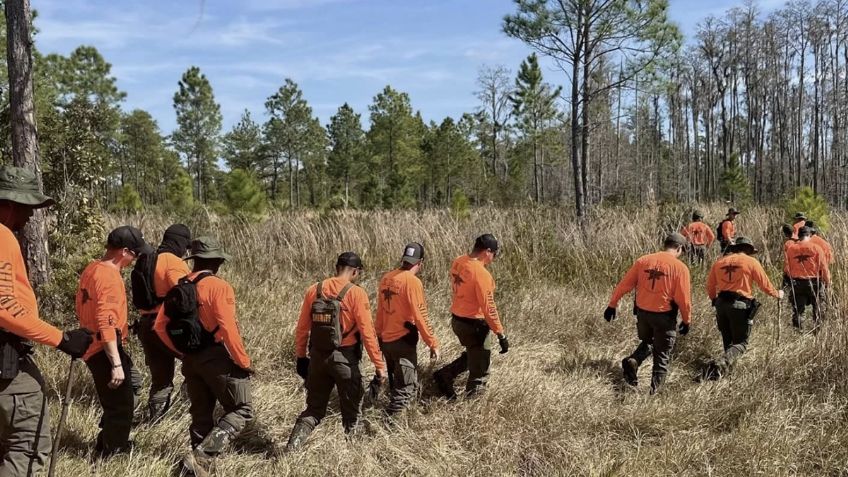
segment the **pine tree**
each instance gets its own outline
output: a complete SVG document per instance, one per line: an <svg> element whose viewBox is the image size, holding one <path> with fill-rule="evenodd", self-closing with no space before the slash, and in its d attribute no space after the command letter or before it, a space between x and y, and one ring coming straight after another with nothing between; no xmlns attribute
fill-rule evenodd
<svg viewBox="0 0 848 477"><path fill-rule="evenodd" d="M240 169L233 169L227 176L224 186L224 201L226 206L234 213L240 214L256 218L264 214L267 208L267 198L258 180L248 172Z"/></svg>
<svg viewBox="0 0 848 477"><path fill-rule="evenodd" d="M258 177L264 168L263 148L261 127L253 120L249 111L245 109L238 123L233 126L232 130L225 134L222 140L222 156L230 169L241 169Z"/></svg>
<svg viewBox="0 0 848 477"><path fill-rule="evenodd" d="M721 190L726 200L736 204L743 204L751 201L751 193L750 184L746 175L738 160L738 156L735 153L730 156L727 167L721 176Z"/></svg>
<svg viewBox="0 0 848 477"><path fill-rule="evenodd" d="M174 177L169 183L166 190L166 205L169 210L181 215L186 215L192 212L195 206L193 191L192 180L188 173L181 169L179 169Z"/></svg>
<svg viewBox="0 0 848 477"><path fill-rule="evenodd" d="M344 207L349 207L351 191L354 184L356 162L362 159L365 153L365 133L362 128L361 121L361 115L356 113L346 102L338 110L335 115L331 117L330 122L327 128L330 150L328 157L328 165L327 172L333 196L340 198Z"/></svg>
<svg viewBox="0 0 848 477"><path fill-rule="evenodd" d="M195 175L196 198L204 203L208 200L207 193L211 188L213 179L217 166L218 146L222 120L219 104L215 102L214 95L211 85L198 67L192 66L183 75L178 84L178 90L172 99L177 118L177 130L173 132L171 139L174 146L182 155L189 170Z"/></svg>
<svg viewBox="0 0 848 477"><path fill-rule="evenodd" d="M118 143L118 157L120 161L120 182L123 186L131 183L145 203L150 204L161 200L162 186L166 180L162 170L163 157L165 153L164 140L155 121L148 112L136 109L121 118Z"/></svg>
<svg viewBox="0 0 848 477"><path fill-rule="evenodd" d="M795 190L792 198L787 201L785 207L785 218L788 223L792 223L792 218L797 212L801 211L806 215L807 219L814 222L817 229L821 230L826 232L830 227L829 214L829 207L826 199L822 196L815 193L812 187L806 186Z"/></svg>
<svg viewBox="0 0 848 477"><path fill-rule="evenodd" d="M115 210L125 213L136 213L141 211L143 207L142 199L138 191L130 184L126 184L121 189L121 191L114 206Z"/></svg>

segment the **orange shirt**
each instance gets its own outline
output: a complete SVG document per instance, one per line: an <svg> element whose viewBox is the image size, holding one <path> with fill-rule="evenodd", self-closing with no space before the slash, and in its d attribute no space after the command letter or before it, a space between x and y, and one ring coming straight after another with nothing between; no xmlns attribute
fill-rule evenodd
<svg viewBox="0 0 848 477"><path fill-rule="evenodd" d="M712 229L706 224L700 221L696 221L683 228L680 233L688 239L691 244L698 246L710 246L715 240L715 235Z"/></svg>
<svg viewBox="0 0 848 477"><path fill-rule="evenodd" d="M792 238L796 240L798 239L798 234L800 229L805 226L806 222L806 220L799 220L793 224L793 234Z"/></svg>
<svg viewBox="0 0 848 477"><path fill-rule="evenodd" d="M159 299L163 299L170 289L174 287L178 282L182 278L190 274L190 270L184 260L169 252L164 252L158 255L156 265L154 269L153 284L155 294ZM150 314L157 313L161 307L161 304L152 310L143 310L142 314Z"/></svg>
<svg viewBox="0 0 848 477"><path fill-rule="evenodd" d="M788 269L787 271L789 276L794 279L814 279L819 278L826 284L830 284L830 273L826 259L825 252L817 245L810 240L796 242L798 243L789 247L786 258Z"/></svg>
<svg viewBox="0 0 848 477"><path fill-rule="evenodd" d="M635 288L636 292L636 304L638 308L646 311L658 313L672 311L672 301L678 306L683 323L690 323L691 317L691 289L689 268L669 252L662 252L646 255L636 260L614 291L608 307L616 308L621 298Z"/></svg>
<svg viewBox="0 0 848 477"><path fill-rule="evenodd" d="M20 245L13 233L4 225L0 224L0 328L25 339L55 347L62 341L63 332L39 318L36 298L28 278L27 271L21 252Z"/></svg>
<svg viewBox="0 0 848 477"><path fill-rule="evenodd" d="M825 255L825 258L828 264L832 264L834 261L833 247L825 240L818 235L813 235L809 238L811 242L819 246L823 251Z"/></svg>
<svg viewBox="0 0 848 477"><path fill-rule="evenodd" d="M438 342L430 328L428 311L421 280L409 270L397 269L387 273L382 277L378 289L378 298L375 331L378 338L385 342L393 342L405 336L410 331L403 325L408 321L416 326L425 344L432 349L438 348Z"/></svg>
<svg viewBox="0 0 848 477"><path fill-rule="evenodd" d="M208 276L197 283L196 288L199 320L206 331L211 332L218 328L214 335L215 342L223 344L235 364L244 369L249 369L251 361L244 347L243 341L239 331L236 310L234 290L228 282L216 276ZM174 346L167 333L166 326L170 320L161 307L154 324L154 329L165 345L179 356L181 354ZM189 274L189 279L195 279L199 272Z"/></svg>
<svg viewBox="0 0 848 477"><path fill-rule="evenodd" d="M451 313L462 318L479 319L485 319L492 331L497 334L503 334L504 331L494 299L495 283L491 274L479 260L472 258L468 255L463 255L454 260L450 270L453 287L452 305L450 309Z"/></svg>
<svg viewBox="0 0 848 477"><path fill-rule="evenodd" d="M724 241L731 241L735 239L736 233L736 227L734 221L728 220L724 220L721 225L722 234Z"/></svg>
<svg viewBox="0 0 848 477"><path fill-rule="evenodd" d="M367 293L361 288L354 285L346 294L341 302L340 326L343 334L347 335L342 341L341 346L354 346L360 338L364 344L365 349L376 369L385 372L386 368L375 334ZM312 285L306 291L295 333L295 351L297 357L306 357L308 343L312 325L311 307L317 295L317 285ZM336 296L349 281L338 277L333 277L322 281L322 293L326 296Z"/></svg>
<svg viewBox="0 0 848 477"><path fill-rule="evenodd" d="M754 281L765 293L777 298L779 293L772 285L759 261L752 257L743 253L733 253L719 259L711 268L707 282L707 292L710 299L715 299L720 292L727 291L739 294L749 299L753 299L753 285Z"/></svg>
<svg viewBox="0 0 848 477"><path fill-rule="evenodd" d="M94 339L83 357L85 361L103 349L103 343L116 341L119 331L122 343L126 344L128 336L127 315L127 299L124 281L119 270L106 262L95 260L86 267L81 276L76 297L76 311L81 327L89 330L95 333Z"/></svg>

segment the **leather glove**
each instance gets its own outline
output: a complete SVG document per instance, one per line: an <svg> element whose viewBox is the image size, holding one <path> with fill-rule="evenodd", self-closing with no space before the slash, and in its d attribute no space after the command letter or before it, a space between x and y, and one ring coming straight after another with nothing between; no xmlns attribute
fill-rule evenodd
<svg viewBox="0 0 848 477"><path fill-rule="evenodd" d="M296 365L296 373L306 382L308 375L308 370L310 362L310 358L306 357L297 358Z"/></svg>
<svg viewBox="0 0 848 477"><path fill-rule="evenodd" d="M681 322L678 326L678 331L681 336L683 336L687 335L690 329L690 328L689 324Z"/></svg>
<svg viewBox="0 0 848 477"><path fill-rule="evenodd" d="M616 308L611 307L607 307L605 311L604 312L604 319L608 322L610 322L616 319L617 312Z"/></svg>
<svg viewBox="0 0 848 477"><path fill-rule="evenodd" d="M82 328L64 332L61 342L56 346L59 350L64 352L75 359L80 358L85 354L93 340L92 332L86 329Z"/></svg>
<svg viewBox="0 0 848 477"><path fill-rule="evenodd" d="M508 352L509 348L509 342L507 336L504 334L498 336L498 339L501 350L500 349L500 354L504 354Z"/></svg>

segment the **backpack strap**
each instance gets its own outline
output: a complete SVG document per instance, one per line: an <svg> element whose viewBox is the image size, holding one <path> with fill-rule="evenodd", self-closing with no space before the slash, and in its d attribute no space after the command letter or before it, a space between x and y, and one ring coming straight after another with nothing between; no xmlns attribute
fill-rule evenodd
<svg viewBox="0 0 848 477"><path fill-rule="evenodd" d="M340 302L342 301L348 292L354 285L353 283L347 283L342 289L338 295L336 299Z"/></svg>
<svg viewBox="0 0 848 477"><path fill-rule="evenodd" d="M208 272L203 272L198 275L195 279L191 281L194 285L198 283L204 279L210 276L213 276L213 274L214 273L206 271Z"/></svg>
<svg viewBox="0 0 848 477"><path fill-rule="evenodd" d="M322 287L323 281L319 281L316 285L316 298L320 299L324 298L322 290Z"/></svg>

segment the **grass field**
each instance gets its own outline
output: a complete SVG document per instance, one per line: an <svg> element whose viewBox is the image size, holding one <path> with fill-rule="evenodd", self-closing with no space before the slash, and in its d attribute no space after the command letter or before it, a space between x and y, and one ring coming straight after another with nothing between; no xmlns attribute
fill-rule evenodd
<svg viewBox="0 0 848 477"><path fill-rule="evenodd" d="M218 463L218 476L314 475L425 476L474 475L679 475L848 475L848 334L843 303L846 298L844 239L848 236L848 215L832 215L832 230L827 234L837 253L829 321L817 335L793 332L787 305L779 316L776 300L764 298L749 350L730 377L719 382L695 383L700 362L720 352L720 339L704 287L706 269L693 268L693 332L678 341L666 387L658 396L648 396L650 359L642 366L638 392L623 389L619 362L636 346L635 325L625 297L616 322L606 324L601 315L615 283L638 255L658 249L664 232L678 227L690 212L686 207L596 211L585 241L570 214L555 209L475 210L468 219L456 219L444 211L318 214L309 212L276 215L261 224L196 217L195 232L216 234L236 258L221 272L236 288L239 317L247 347L255 363L254 397L258 418L253 426ZM344 438L336 406L299 453L272 458L272 445L283 446L295 419L304 406L304 391L293 369L293 330L304 289L330 273L336 254L349 249L360 253L367 268L363 285L373 300L380 275L394 266L406 241L422 241L428 249L423 279L436 334L443 343L442 364L459 354L459 345L449 329L449 261L468 250L475 235L492 231L503 243L502 254L491 268L498 285L497 300L512 347L507 355L494 355L489 390L479 399L449 403L435 397L426 348L419 347L423 381L423 400L391 432L381 426L378 410L367 407L368 432L352 441ZM153 428L143 423L134 429L135 453L98 463L89 460L99 417L89 372L80 365L80 379L71 408L57 476L165 476L188 446L187 402L180 398L168 416ZM760 256L775 284L780 284L780 210L749 209L738 219L741 232L766 249ZM40 347L37 358L51 387L53 423L58 420L59 407L55 390L63 387L68 365L65 355ZM142 227L152 241L169 223L161 217L111 218L110 226L126 221ZM702 207L713 225L722 215L722 207ZM134 340L130 351L145 373L141 351ZM365 358L363 374L370 378L373 368Z"/></svg>

